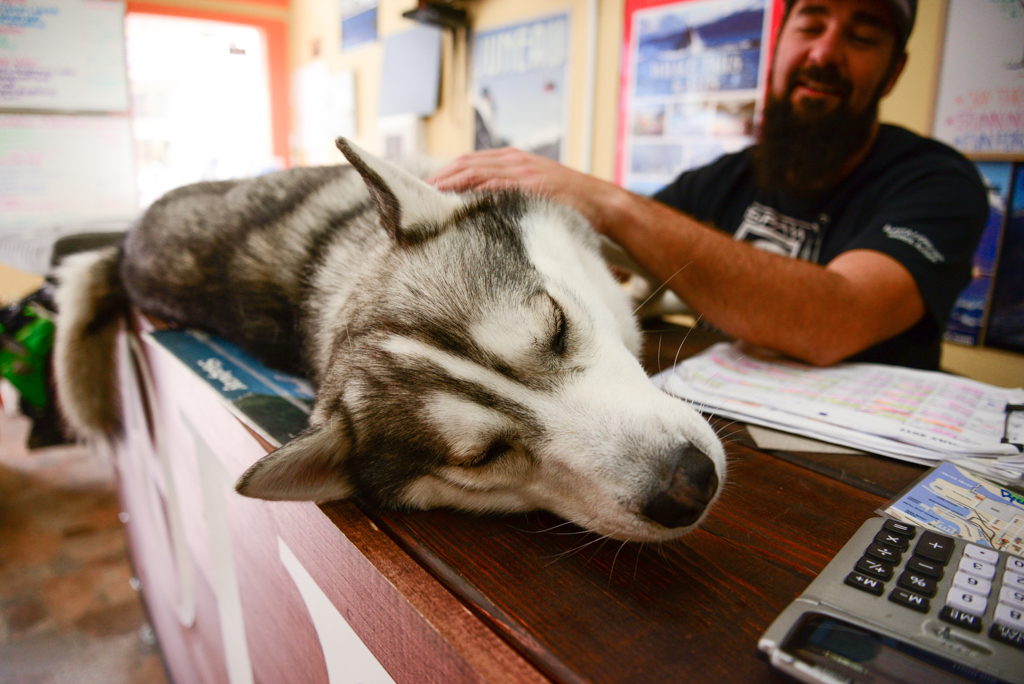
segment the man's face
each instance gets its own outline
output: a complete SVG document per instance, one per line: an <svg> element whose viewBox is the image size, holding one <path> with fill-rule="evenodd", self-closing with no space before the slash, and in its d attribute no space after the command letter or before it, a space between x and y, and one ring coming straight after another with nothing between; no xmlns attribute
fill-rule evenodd
<svg viewBox="0 0 1024 684"><path fill-rule="evenodd" d="M792 9L779 36L771 75L770 92L773 97L789 99L795 116L815 118L833 113L844 107L852 114L862 113L890 90L899 71L891 69L896 48L896 29L890 10L882 0L799 0Z"/></svg>
<svg viewBox="0 0 1024 684"><path fill-rule="evenodd" d="M877 129L877 102L890 90L902 68L904 55L895 59L896 31L892 16L883 0L798 0L791 10L779 36L755 159L759 185L766 190L781 190L813 195L834 186L869 147Z"/></svg>

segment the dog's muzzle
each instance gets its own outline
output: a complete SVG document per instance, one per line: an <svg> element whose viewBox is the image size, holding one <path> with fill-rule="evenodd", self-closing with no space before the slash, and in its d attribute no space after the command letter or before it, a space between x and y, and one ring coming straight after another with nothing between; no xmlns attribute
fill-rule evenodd
<svg viewBox="0 0 1024 684"><path fill-rule="evenodd" d="M717 492L719 485L719 481L713 461L704 453L692 445L679 449L676 455L675 463L665 488L653 496L643 508L643 514L651 520L667 528L675 528L688 526L697 522Z"/></svg>

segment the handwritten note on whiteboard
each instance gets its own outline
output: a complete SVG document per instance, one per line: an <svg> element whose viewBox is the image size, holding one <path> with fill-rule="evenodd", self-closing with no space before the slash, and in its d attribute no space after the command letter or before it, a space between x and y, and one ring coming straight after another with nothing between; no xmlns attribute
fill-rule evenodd
<svg viewBox="0 0 1024 684"><path fill-rule="evenodd" d="M1024 5L1017 1L999 0L950 0L933 136L966 153L1024 153Z"/></svg>
<svg viewBox="0 0 1024 684"><path fill-rule="evenodd" d="M0 108L123 112L129 108L125 55L124 26L125 3L117 0L5 0L0 5Z"/></svg>
<svg viewBox="0 0 1024 684"><path fill-rule="evenodd" d="M0 234L69 222L132 217L137 207L130 118L124 116L0 115Z"/></svg>

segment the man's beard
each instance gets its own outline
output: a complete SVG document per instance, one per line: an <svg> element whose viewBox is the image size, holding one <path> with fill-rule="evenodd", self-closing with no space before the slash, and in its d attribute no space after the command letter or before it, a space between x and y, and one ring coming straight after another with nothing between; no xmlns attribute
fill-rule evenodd
<svg viewBox="0 0 1024 684"><path fill-rule="evenodd" d="M866 146L872 135L882 93L881 86L869 105L861 112L852 111L848 102L853 86L833 68L810 66L790 75L783 97L777 97L769 92L761 125L759 145L755 148L754 165L758 186L769 192L785 191L812 198L835 185L841 178L846 163ZM840 104L832 110L827 109L827 103L803 100L800 111L794 106L791 96L801 76L839 88Z"/></svg>

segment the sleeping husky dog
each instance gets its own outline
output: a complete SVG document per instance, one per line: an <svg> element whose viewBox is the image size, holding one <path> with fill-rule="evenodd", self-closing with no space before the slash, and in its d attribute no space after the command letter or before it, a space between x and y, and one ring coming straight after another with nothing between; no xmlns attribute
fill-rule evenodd
<svg viewBox="0 0 1024 684"><path fill-rule="evenodd" d="M248 180L200 183L173 191L153 205L119 247L70 257L58 272L58 334L55 349L55 371L62 410L71 429L82 436L115 436L120 429L113 350L119 322L129 302L148 314L179 325L203 328L234 342L273 367L305 374L317 384L317 395L309 426L299 437L255 463L235 484L239 494L270 500L329 500L356 495L373 505L411 508L450 507L479 513L547 509L590 530L621 540L662 541L677 537L697 524L724 482L725 453L713 430L695 411L654 387L637 360L642 340L628 298L602 261L598 238L579 213L554 202L516 192L442 194L412 174L338 140L350 166L293 169Z"/></svg>

